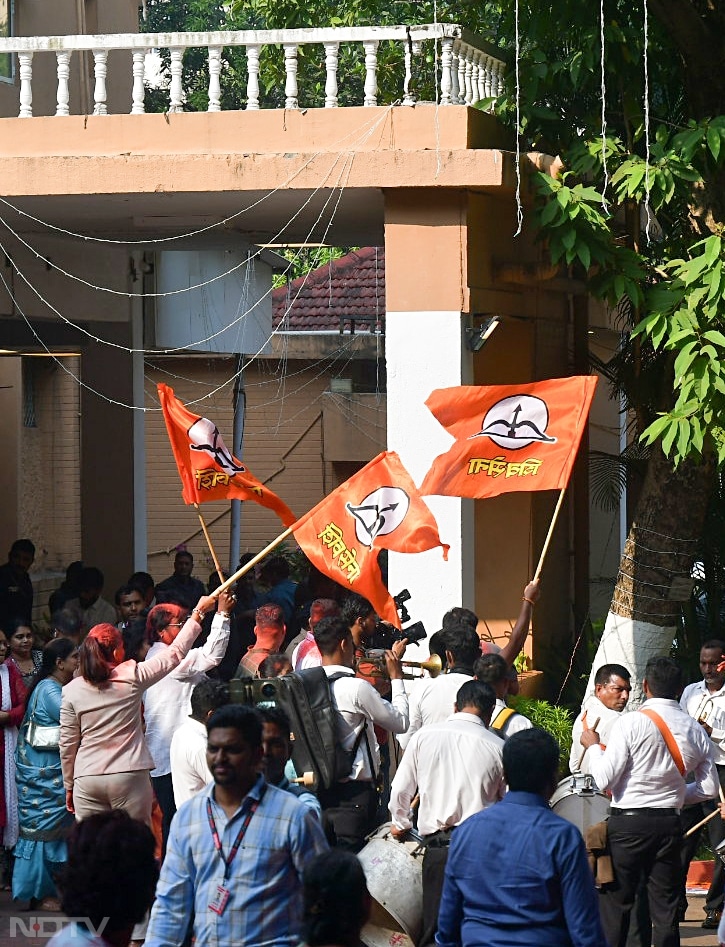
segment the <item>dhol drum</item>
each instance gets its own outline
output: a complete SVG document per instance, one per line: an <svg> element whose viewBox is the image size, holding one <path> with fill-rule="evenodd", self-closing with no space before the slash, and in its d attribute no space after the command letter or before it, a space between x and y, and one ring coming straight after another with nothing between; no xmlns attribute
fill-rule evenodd
<svg viewBox="0 0 725 947"><path fill-rule="evenodd" d="M399 842L391 836L391 823L386 823L370 836L365 846L358 855L366 875L368 889L373 900L370 919L361 932L361 940L368 947L413 947L420 937L422 926L422 869L423 849L418 840L411 837Z"/></svg>
<svg viewBox="0 0 725 947"><path fill-rule="evenodd" d="M606 819L609 813L610 800L603 792L599 790L590 774L574 774L560 781L557 788L550 801L550 806L555 813L578 827L583 837L590 826Z"/></svg>

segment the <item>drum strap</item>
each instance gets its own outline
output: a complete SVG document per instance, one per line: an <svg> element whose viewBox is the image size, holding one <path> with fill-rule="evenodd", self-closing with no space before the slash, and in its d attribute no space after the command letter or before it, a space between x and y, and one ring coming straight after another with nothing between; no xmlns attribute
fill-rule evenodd
<svg viewBox="0 0 725 947"><path fill-rule="evenodd" d="M679 748L670 730L661 716L651 709L645 708L640 708L640 712L647 716L657 727L661 734L677 768L683 778L686 776L686 768Z"/></svg>

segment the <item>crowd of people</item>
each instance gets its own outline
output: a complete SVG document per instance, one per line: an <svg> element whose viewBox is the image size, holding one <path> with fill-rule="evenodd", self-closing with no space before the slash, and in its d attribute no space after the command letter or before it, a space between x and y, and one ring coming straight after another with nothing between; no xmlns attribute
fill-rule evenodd
<svg viewBox="0 0 725 947"><path fill-rule="evenodd" d="M32 542L18 539L0 570L0 727L3 731L0 810L4 882L18 902L87 918L77 935L94 945L243 944L247 947L356 946L371 908L358 854L376 828L387 822L387 845L414 838L422 850L422 914L415 947L676 947L685 908L685 878L696 835L682 836L707 816L713 846L723 839L725 768L725 642L705 641L701 654L702 680L683 688L681 669L667 656L650 659L643 684L646 703L629 714L630 670L619 664L601 666L574 726L569 766L572 774L586 774L611 803L606 826L572 825L548 805L562 777L558 743L507 703L519 686L513 663L524 644L540 592L538 580L524 586L519 616L503 648L491 643L473 611L453 606L427 644L445 672L404 681L406 640L381 624L370 603L311 569L306 583L293 582L287 560L274 555L230 589L213 594L220 581L214 573L207 586L195 577L192 554L177 550L173 574L157 584L148 573L136 573L106 602L101 570L72 562L62 586L51 596L50 640L43 642L33 628ZM294 768L292 725L282 706L266 699L255 706L233 702L231 678L274 678L315 668L329 687L345 774L322 786ZM722 917L724 880L719 862L705 905L704 928L716 928ZM66 930L55 943L77 943Z"/></svg>

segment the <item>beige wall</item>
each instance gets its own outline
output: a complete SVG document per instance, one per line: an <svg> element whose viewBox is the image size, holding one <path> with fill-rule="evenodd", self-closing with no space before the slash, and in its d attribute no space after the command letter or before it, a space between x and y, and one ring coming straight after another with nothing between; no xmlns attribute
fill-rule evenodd
<svg viewBox="0 0 725 947"><path fill-rule="evenodd" d="M80 486L79 451L80 437L80 395L78 385L54 360L46 357L22 358L23 370L33 391L35 426L21 426L21 453L23 473L19 482L19 510L22 535L30 537L36 545L36 559L34 570L64 571L68 563L81 557ZM77 374L80 366L80 358L72 357L60 360L65 367Z"/></svg>

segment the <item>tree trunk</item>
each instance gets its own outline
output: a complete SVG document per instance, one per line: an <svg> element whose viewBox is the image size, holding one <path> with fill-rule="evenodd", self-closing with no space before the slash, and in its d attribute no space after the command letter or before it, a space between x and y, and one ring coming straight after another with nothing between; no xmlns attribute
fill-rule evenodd
<svg viewBox="0 0 725 947"><path fill-rule="evenodd" d="M634 518L625 544L612 602L587 689L587 696L594 692L593 677L602 664L617 663L624 665L632 674L633 692L629 709L635 708L642 698L641 685L647 660L651 657L668 654L680 623L681 602L689 597L689 580L706 513L712 482L712 464L683 462L676 470L657 447L651 457Z"/></svg>

